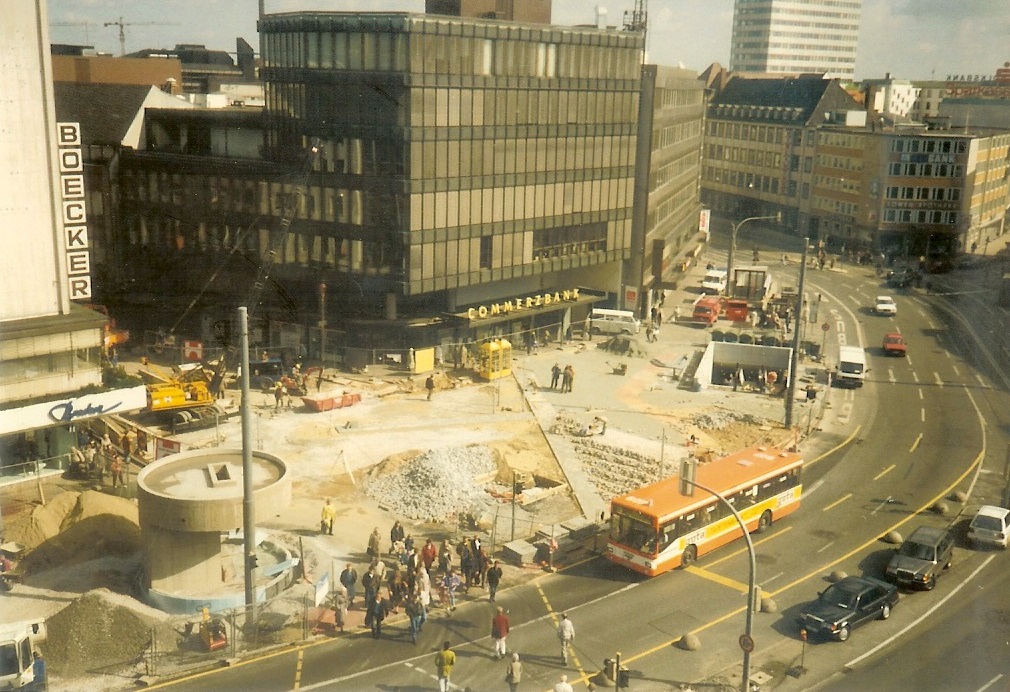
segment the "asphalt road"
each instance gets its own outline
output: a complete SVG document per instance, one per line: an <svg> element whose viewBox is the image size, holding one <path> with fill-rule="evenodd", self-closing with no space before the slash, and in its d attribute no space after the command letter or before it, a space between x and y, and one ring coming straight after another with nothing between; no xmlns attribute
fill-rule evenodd
<svg viewBox="0 0 1010 692"><path fill-rule="evenodd" d="M962 547L934 592L903 595L891 618L856 630L848 643L801 643L794 622L801 607L827 585L832 572L879 575L894 547L880 539L891 530L907 534L918 524L957 524L958 502L949 501L945 516L931 509L955 490L972 491L969 508L990 500L1002 487L989 476L1001 474L1007 440L1005 383L993 381L1002 361L987 356L950 312L947 299L912 291L892 292L900 306L896 317L878 317L865 309L881 290L871 273L857 267L848 272L809 272L809 290L820 292L832 324L830 352L842 340L868 347L870 372L862 390L831 390L830 415L843 419L855 435L837 451L809 461L802 508L755 540L759 585L776 608L754 615L753 675L768 688L806 690L825 680L831 689L982 689L978 681L1004 674L1006 637L994 635L1005 611L1003 554L972 576L990 556ZM701 559L695 566L644 581L596 557L500 593L499 604L509 608L514 630L508 642L526 661L525 689L550 689L562 672L555 633L557 613L568 612L577 627L575 654L566 673L581 684L619 650L637 690L667 690L683 684L739 685L741 653L736 641L743 630L748 555L739 541ZM382 642L363 635L314 643L171 684L175 690L231 689L436 690L432 657L443 639L451 640L459 656L454 682L458 689L503 690L504 663L493 660L489 632L492 604L474 600L451 615L434 611L417 646L410 643L401 625L390 625ZM910 345L908 359L887 358L878 347L884 333L901 330ZM972 680L974 687L925 685L926 675L909 685L903 675L910 667L932 669L936 680ZM688 632L698 637L702 648L690 653L674 644ZM984 668L963 652L968 648L991 662ZM965 617L960 609L969 607L982 618ZM852 663L879 645L881 652Z"/></svg>

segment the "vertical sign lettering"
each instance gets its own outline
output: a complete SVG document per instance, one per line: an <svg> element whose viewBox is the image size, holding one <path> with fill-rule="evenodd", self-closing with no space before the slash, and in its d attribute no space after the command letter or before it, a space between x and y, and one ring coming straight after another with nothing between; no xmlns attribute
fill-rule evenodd
<svg viewBox="0 0 1010 692"><path fill-rule="evenodd" d="M79 123L57 123L57 135L64 248L66 253L67 283L70 300L90 299L92 295L92 285L86 204L86 194L83 171L84 167L81 136Z"/></svg>

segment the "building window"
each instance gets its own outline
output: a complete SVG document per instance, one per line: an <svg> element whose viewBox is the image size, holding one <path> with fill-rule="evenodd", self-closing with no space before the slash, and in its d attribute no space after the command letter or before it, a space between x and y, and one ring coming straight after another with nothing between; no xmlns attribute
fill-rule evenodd
<svg viewBox="0 0 1010 692"><path fill-rule="evenodd" d="M492 236L482 236L480 239L480 250L479 267L482 269L490 269L492 264L492 254L493 240Z"/></svg>

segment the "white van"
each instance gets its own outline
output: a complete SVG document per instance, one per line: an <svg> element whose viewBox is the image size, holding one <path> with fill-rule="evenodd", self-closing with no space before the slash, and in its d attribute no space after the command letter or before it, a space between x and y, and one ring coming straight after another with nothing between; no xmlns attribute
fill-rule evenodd
<svg viewBox="0 0 1010 692"><path fill-rule="evenodd" d="M597 308L593 308L591 315L591 334L638 334L642 325L632 311Z"/></svg>
<svg viewBox="0 0 1010 692"><path fill-rule="evenodd" d="M725 292L727 287L727 271L718 269L709 269L702 279L701 285L704 290L709 293L713 293L719 295Z"/></svg>
<svg viewBox="0 0 1010 692"><path fill-rule="evenodd" d="M866 361L865 352L861 347L844 345L839 347L839 359L835 376L836 381L839 386L862 387L866 370Z"/></svg>

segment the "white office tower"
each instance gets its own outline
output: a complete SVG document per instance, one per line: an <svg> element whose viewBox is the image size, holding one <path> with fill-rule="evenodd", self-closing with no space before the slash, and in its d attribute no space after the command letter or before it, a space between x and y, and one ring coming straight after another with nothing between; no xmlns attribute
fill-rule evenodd
<svg viewBox="0 0 1010 692"><path fill-rule="evenodd" d="M830 78L852 79L854 75L862 0L735 0L731 53L731 71L769 73L781 76L802 73L823 73Z"/></svg>

